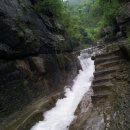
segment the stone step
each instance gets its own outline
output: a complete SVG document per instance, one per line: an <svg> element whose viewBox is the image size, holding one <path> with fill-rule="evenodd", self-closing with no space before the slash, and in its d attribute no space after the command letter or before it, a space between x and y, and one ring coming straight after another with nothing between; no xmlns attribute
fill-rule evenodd
<svg viewBox="0 0 130 130"><path fill-rule="evenodd" d="M98 65L97 64L95 69L98 70L96 69L101 69L111 67L117 66L119 64L120 60L116 60L112 61L108 61L104 63L102 63Z"/></svg>
<svg viewBox="0 0 130 130"><path fill-rule="evenodd" d="M111 67L111 68L98 71L95 72L94 75L95 78L100 78L98 77L109 75L115 73L118 69L118 67Z"/></svg>
<svg viewBox="0 0 130 130"><path fill-rule="evenodd" d="M99 96L108 95L108 96L112 95L112 92L109 90L103 90L101 91L95 92L93 96Z"/></svg>
<svg viewBox="0 0 130 130"><path fill-rule="evenodd" d="M105 99L112 95L112 93L110 92L99 92L101 93L97 93L92 96L91 97L93 105L96 101L100 101L101 99Z"/></svg>
<svg viewBox="0 0 130 130"><path fill-rule="evenodd" d="M95 65L96 65L107 62L107 61L111 61L118 60L121 58L118 56L110 56L112 57L102 58L96 58L95 61Z"/></svg>
<svg viewBox="0 0 130 130"><path fill-rule="evenodd" d="M95 58L105 58L113 56L116 56L116 53L115 55L112 51L112 53L107 53L96 55Z"/></svg>
<svg viewBox="0 0 130 130"><path fill-rule="evenodd" d="M99 84L92 85L92 88L95 93L95 91L106 90L111 90L113 86L113 84L109 81L110 82L97 83Z"/></svg>
<svg viewBox="0 0 130 130"><path fill-rule="evenodd" d="M98 84L105 82L111 81L113 79L112 76L107 76L105 77L97 78L93 81L93 85Z"/></svg>

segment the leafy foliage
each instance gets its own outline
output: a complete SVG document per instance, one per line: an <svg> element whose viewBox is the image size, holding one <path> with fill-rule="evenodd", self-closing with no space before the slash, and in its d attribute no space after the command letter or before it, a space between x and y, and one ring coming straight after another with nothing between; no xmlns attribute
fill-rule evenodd
<svg viewBox="0 0 130 130"><path fill-rule="evenodd" d="M70 42L69 43L74 47L82 46L85 47L92 44L94 40L95 40L101 37L101 33L100 33L103 28L108 25L114 26L115 22L115 17L120 13L122 0L84 0L84 2L80 4L75 4L69 5L69 2L67 1L63 2L62 0L38 0L34 7L35 7L36 10L42 13L51 12L52 12L54 17L56 18L63 24L66 31L66 33Z"/></svg>
<svg viewBox="0 0 130 130"><path fill-rule="evenodd" d="M103 27L104 28L106 26L111 25L109 26L114 26L115 24L116 19L115 21L116 16L120 13L121 3L121 1L119 0L96 0L90 1L91 0L87 1L85 7L88 11L88 12L85 19L86 21L86 26L88 26L88 32L94 40L95 39L96 39L100 37L100 33Z"/></svg>
<svg viewBox="0 0 130 130"><path fill-rule="evenodd" d="M82 46L82 44L88 43L92 43L92 42L87 33L86 27L85 29L83 25L82 27L81 18L81 16L79 16L83 14L80 14L79 5L71 6L67 3L69 2L64 2L61 0L38 0L34 6L34 7L38 12L42 13L47 14L48 12L53 13L53 17L57 18L61 23L64 27L66 31L66 35L68 36L69 42L71 45L71 46L75 48L75 47ZM78 11L76 11L77 9L78 7ZM83 46L85 46L84 44Z"/></svg>
<svg viewBox="0 0 130 130"><path fill-rule="evenodd" d="M70 12L72 22L70 27L73 31L69 34L72 34L73 38L78 41L79 41L83 44L92 44L92 41L94 41L100 38L102 34L102 32L101 34L103 28L109 25L110 26L115 26L116 22L116 16L120 14L121 12L122 4L122 0L84 0L84 3L79 4L81 5L69 6L68 8ZM74 39L73 41L75 42Z"/></svg>
<svg viewBox="0 0 130 130"><path fill-rule="evenodd" d="M54 16L54 17L59 18L62 16L62 12L64 9L63 10L63 5L61 0L37 0L36 5L35 3L34 7L38 12L45 13L52 12Z"/></svg>

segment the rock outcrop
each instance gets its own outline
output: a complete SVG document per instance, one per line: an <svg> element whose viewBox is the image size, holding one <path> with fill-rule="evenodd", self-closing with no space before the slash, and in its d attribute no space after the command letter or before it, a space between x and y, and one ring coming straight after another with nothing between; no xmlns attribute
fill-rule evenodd
<svg viewBox="0 0 130 130"><path fill-rule="evenodd" d="M70 83L73 78L76 74L78 69L77 64L78 63L76 58L73 54L67 55L62 52L70 52L71 48L68 45L65 40L64 30L62 26L57 22L57 20L47 14L40 14L34 10L33 4L36 2L33 0L1 0L0 5L0 123L1 123L5 120L11 115L17 112L22 110L25 106L38 98L43 97L53 92L61 89L66 83ZM0 128L3 125L0 124Z"/></svg>
<svg viewBox="0 0 130 130"><path fill-rule="evenodd" d="M101 33L101 37L104 39L102 40L108 43L109 41L109 43L115 41L117 41L118 39L118 41L123 38L129 37L130 31L130 2L126 1L122 1L125 2L122 5L122 10L125 10L121 13L119 14L121 15L117 15L114 19L114 21L113 25L110 25L106 27L104 27Z"/></svg>

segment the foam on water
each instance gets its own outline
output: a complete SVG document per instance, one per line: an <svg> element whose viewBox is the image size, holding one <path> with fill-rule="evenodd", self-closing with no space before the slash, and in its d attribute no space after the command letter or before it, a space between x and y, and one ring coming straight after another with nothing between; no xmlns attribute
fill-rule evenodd
<svg viewBox="0 0 130 130"><path fill-rule="evenodd" d="M65 90L65 98L61 99L58 100L55 106L55 107L48 111L44 113L44 120L39 122L34 126L33 126L31 130L68 130L68 128L72 121L74 120L75 116L74 114L77 107L84 95L89 89L91 85L94 69L94 63L88 55L87 53L81 53L79 57L78 57L80 61L82 68L82 70L80 70L78 75L74 80L74 81L73 85L71 89L67 88Z"/></svg>

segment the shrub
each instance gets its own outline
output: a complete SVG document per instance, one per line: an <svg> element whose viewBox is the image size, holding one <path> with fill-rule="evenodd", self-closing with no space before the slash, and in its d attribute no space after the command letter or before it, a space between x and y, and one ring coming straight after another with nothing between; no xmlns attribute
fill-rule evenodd
<svg viewBox="0 0 130 130"><path fill-rule="evenodd" d="M45 14L49 12L51 12L52 13L54 17L58 18L61 17L63 10L63 5L62 0L39 0L35 3L34 7L37 11Z"/></svg>

